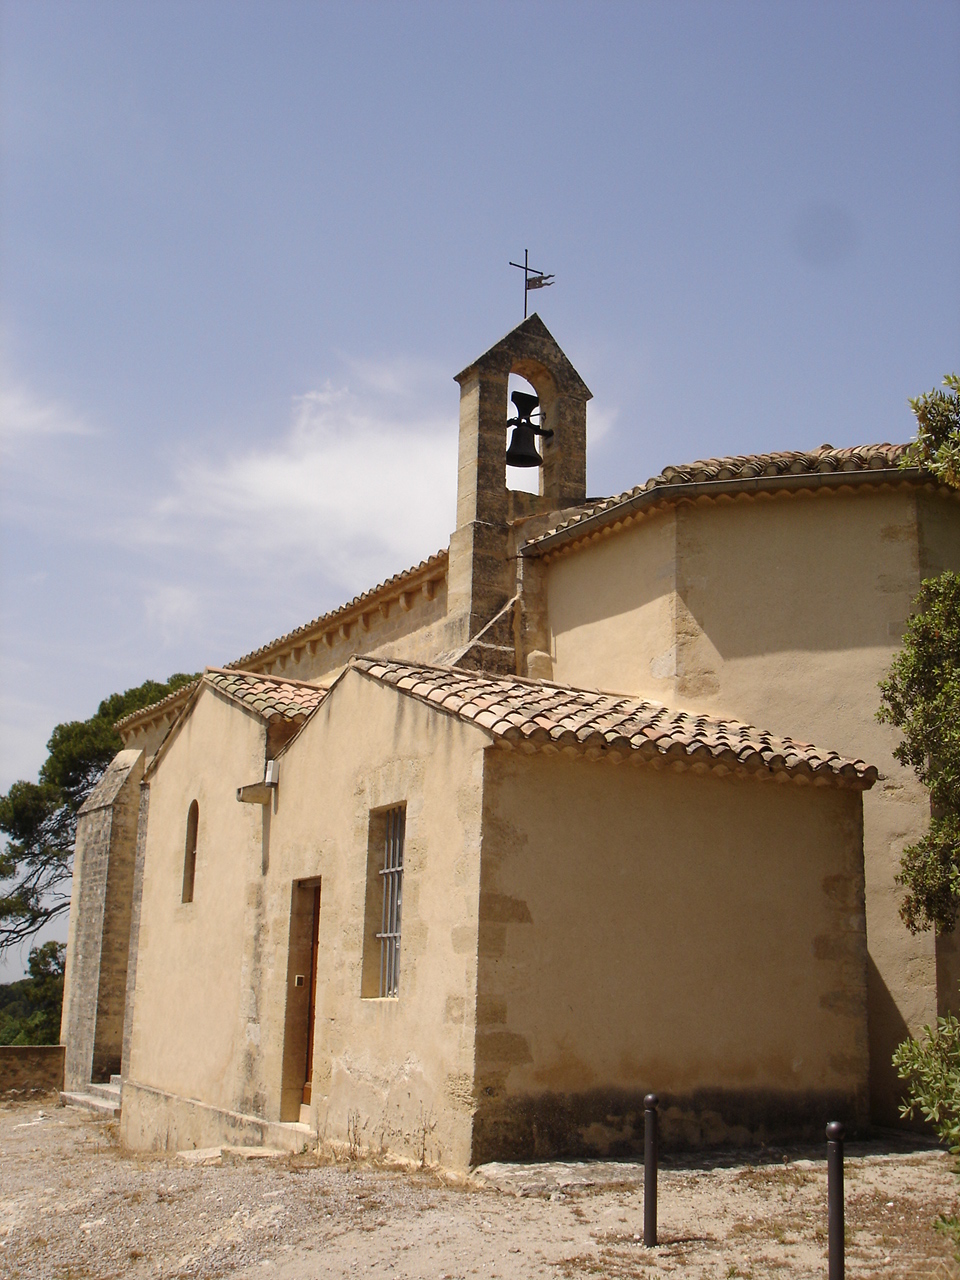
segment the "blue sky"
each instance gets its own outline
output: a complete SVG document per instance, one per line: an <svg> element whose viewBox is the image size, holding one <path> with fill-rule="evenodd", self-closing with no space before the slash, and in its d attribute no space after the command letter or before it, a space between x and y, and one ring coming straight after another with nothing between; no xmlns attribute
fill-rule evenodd
<svg viewBox="0 0 960 1280"><path fill-rule="evenodd" d="M587 483L593 494L617 492L674 463L717 454L908 439L913 425L905 401L958 366L960 247L960 4L950 3L683 2L529 3L88 2L4 0L0 12L2 503L0 662L0 787L35 774L54 723L91 714L101 696L151 678L228 661L446 545L454 519L458 370L522 318L522 288L507 260L523 255L557 277L555 287L530 296L591 389Z"/></svg>

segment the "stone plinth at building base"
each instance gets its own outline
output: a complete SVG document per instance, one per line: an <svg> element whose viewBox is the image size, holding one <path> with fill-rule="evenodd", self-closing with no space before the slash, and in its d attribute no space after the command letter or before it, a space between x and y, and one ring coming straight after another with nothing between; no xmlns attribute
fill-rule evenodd
<svg viewBox="0 0 960 1280"><path fill-rule="evenodd" d="M128 1081L123 1086L124 1096L121 1123L121 1142L131 1150L151 1150L180 1151L224 1146L276 1148L296 1154L316 1145L318 1133L309 1126L299 1123L280 1123L222 1108Z"/></svg>

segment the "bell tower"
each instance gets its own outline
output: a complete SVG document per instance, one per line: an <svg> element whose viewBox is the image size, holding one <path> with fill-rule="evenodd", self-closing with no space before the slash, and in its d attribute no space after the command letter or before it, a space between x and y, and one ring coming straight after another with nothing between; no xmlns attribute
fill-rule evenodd
<svg viewBox="0 0 960 1280"><path fill-rule="evenodd" d="M456 376L460 391L457 527L451 539L448 587L448 612L467 615L466 639L475 635L513 595L515 568L508 558L510 502L505 478L508 376L515 373L530 382L538 395L541 413L543 464L540 470L539 497L531 499L534 511L547 512L577 505L586 499L586 402L593 396L537 314L533 314Z"/></svg>

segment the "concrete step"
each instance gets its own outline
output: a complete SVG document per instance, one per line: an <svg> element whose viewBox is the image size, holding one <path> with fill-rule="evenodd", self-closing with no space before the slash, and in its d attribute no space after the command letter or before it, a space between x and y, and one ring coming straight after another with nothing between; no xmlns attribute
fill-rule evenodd
<svg viewBox="0 0 960 1280"><path fill-rule="evenodd" d="M60 1092L60 1099L61 1103L86 1109L106 1119L120 1119L121 1109L118 1098L116 1102L88 1093L82 1093Z"/></svg>
<svg viewBox="0 0 960 1280"><path fill-rule="evenodd" d="M122 1076L119 1074L112 1074L110 1077L110 1085L118 1089L120 1089L122 1081Z"/></svg>
<svg viewBox="0 0 960 1280"><path fill-rule="evenodd" d="M121 1090L119 1081L115 1086L111 1080L111 1084L99 1083L90 1083L84 1087L83 1092L113 1102L119 1106L121 1099Z"/></svg>

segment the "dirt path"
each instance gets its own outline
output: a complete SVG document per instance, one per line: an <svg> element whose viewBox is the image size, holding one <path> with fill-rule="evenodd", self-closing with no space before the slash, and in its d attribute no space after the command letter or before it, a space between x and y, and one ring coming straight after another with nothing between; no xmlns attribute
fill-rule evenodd
<svg viewBox="0 0 960 1280"><path fill-rule="evenodd" d="M520 1280L641 1277L710 1278L825 1277L825 1173L821 1153L798 1150L665 1163L659 1181L661 1247L642 1248L642 1169L628 1164L486 1166L476 1181L452 1186L437 1175L356 1164L318 1164L315 1156L246 1159L227 1154L218 1165L191 1164L174 1156L131 1156L118 1151L114 1126L52 1102L0 1104L0 1276L39 1280L106 1280L110 1277L229 1277L233 1280L310 1280L353 1276L413 1280ZM901 1280L940 1277L960 1280L949 1240L930 1228L938 1212L957 1213L958 1182L949 1157L938 1151L860 1144L848 1147L846 1212L848 1230L847 1277Z"/></svg>

